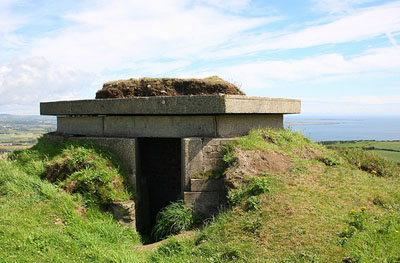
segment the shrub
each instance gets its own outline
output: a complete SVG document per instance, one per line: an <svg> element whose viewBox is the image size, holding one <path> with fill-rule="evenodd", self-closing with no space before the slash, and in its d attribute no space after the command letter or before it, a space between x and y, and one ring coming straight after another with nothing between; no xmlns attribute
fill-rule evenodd
<svg viewBox="0 0 400 263"><path fill-rule="evenodd" d="M228 201L231 205L237 205L241 203L243 199L247 198L246 206L250 210L254 210L259 208L261 204L261 200L257 196L270 191L267 178L261 177L251 177L247 182L243 184L241 188L237 189L232 189L229 193L227 197Z"/></svg>
<svg viewBox="0 0 400 263"><path fill-rule="evenodd" d="M235 189L237 190L233 190L228 194L227 198L229 203L234 206L240 204L242 200L243 200L245 196L245 192L241 189Z"/></svg>
<svg viewBox="0 0 400 263"><path fill-rule="evenodd" d="M270 191L267 180L265 178L257 177L252 177L249 182L249 194L253 196L262 194Z"/></svg>
<svg viewBox="0 0 400 263"><path fill-rule="evenodd" d="M191 210L184 206L184 203L181 199L180 201L174 202L160 210L156 217L156 223L152 231L152 235L155 240L160 240L170 235L174 235L180 233L181 231L189 229L193 223L193 216Z"/></svg>
<svg viewBox="0 0 400 263"><path fill-rule="evenodd" d="M366 151L361 149L357 149L353 148L354 149L339 149L338 151L341 156L350 164L356 166L357 168L370 173L374 175L386 177L396 176L400 176L400 170L398 166L393 162L383 157L379 156L372 152Z"/></svg>
<svg viewBox="0 0 400 263"><path fill-rule="evenodd" d="M335 152L334 151L330 151L326 153L321 157L318 160L324 163L325 165L330 166L339 166L343 163L342 162L339 155Z"/></svg>
<svg viewBox="0 0 400 263"><path fill-rule="evenodd" d="M257 210L259 209L261 205L261 201L258 196L250 196L247 200L246 205L248 210Z"/></svg>

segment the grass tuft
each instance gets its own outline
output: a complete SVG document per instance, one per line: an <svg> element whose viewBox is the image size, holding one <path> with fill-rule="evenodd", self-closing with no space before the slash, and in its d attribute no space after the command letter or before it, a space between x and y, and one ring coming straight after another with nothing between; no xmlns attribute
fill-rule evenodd
<svg viewBox="0 0 400 263"><path fill-rule="evenodd" d="M155 240L160 240L165 238L168 236L177 234L183 231L188 229L192 226L193 222L193 218L192 211L185 206L183 201L174 202L160 210L156 218L156 223L152 231L152 235Z"/></svg>

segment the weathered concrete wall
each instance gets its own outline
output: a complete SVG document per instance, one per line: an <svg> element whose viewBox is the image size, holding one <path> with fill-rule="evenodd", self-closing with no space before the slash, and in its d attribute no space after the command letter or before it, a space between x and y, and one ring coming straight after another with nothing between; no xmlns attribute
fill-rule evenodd
<svg viewBox="0 0 400 263"><path fill-rule="evenodd" d="M220 193L215 191L213 192L194 192L190 191L192 192L185 192L184 196L185 204L187 207L192 209L193 210L195 214L199 214L208 217L212 215L217 214L221 203L220 198Z"/></svg>
<svg viewBox="0 0 400 263"><path fill-rule="evenodd" d="M194 178L197 174L220 169L223 165L222 156L221 157L223 146L227 143L235 139L233 138L184 138L182 141L182 170L184 177L183 194L185 203L188 207L192 208L194 212L202 215L209 216L218 212L218 210L224 199L224 189L222 179L215 180L213 179L208 180L196 179Z"/></svg>
<svg viewBox="0 0 400 263"><path fill-rule="evenodd" d="M213 116L106 116L104 119L104 136L144 137L177 138L196 136L204 136L211 137L215 136L215 122Z"/></svg>
<svg viewBox="0 0 400 263"><path fill-rule="evenodd" d="M217 169L222 165L221 152L223 146L230 141L234 140L234 138L182 138L182 169L184 180L183 191L190 191L190 180L198 174L211 170Z"/></svg>
<svg viewBox="0 0 400 263"><path fill-rule="evenodd" d="M97 136L104 136L104 117L100 116L92 116L90 117L57 117L57 131L63 134L74 135Z"/></svg>
<svg viewBox="0 0 400 263"><path fill-rule="evenodd" d="M242 136L248 134L252 129L257 128L266 128L283 129L283 114L269 114L267 115L224 115L216 116L217 129L215 137L231 137Z"/></svg>
<svg viewBox="0 0 400 263"><path fill-rule="evenodd" d="M244 135L254 128L283 128L283 114L266 114L264 115L233 115L201 116L111 116L57 117L57 132L62 134L94 136L119 137L127 137L131 138L142 137L176 138L197 137L229 138Z"/></svg>
<svg viewBox="0 0 400 263"><path fill-rule="evenodd" d="M58 116L63 115L156 115L199 115L222 114L289 114L300 113L301 105L301 100L276 98L256 97L237 95L217 95L203 96L198 96L144 97L117 99L80 100L72 101L44 102L40 103L40 111L41 115L54 115Z"/></svg>

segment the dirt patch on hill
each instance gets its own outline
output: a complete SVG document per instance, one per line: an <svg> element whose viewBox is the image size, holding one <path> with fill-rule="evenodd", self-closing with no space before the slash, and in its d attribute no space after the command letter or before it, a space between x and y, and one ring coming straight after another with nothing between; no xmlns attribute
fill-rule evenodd
<svg viewBox="0 0 400 263"><path fill-rule="evenodd" d="M238 149L235 153L236 163L229 172L229 169L226 174L226 179L227 183L234 187L234 188L242 183L243 179L249 176L255 175L259 175L265 173L277 173L290 172L293 162L291 158L279 152L272 150L266 151L244 150Z"/></svg>
<svg viewBox="0 0 400 263"><path fill-rule="evenodd" d="M212 95L217 94L240 95L245 95L240 89L233 84L226 81L216 76L202 79L188 79L166 78L147 78L123 80L108 82L104 84L102 89L98 90L96 94L96 99L117 98L142 97L155 96L169 96L192 95Z"/></svg>

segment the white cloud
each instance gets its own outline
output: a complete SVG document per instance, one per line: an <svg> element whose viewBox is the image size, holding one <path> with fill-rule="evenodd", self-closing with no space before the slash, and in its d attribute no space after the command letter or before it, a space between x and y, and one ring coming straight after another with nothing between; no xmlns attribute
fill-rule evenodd
<svg viewBox="0 0 400 263"><path fill-rule="evenodd" d="M375 0L311 0L311 2L315 4L314 9L314 10L331 13L331 14L347 12L360 5L367 3L377 1Z"/></svg>
<svg viewBox="0 0 400 263"><path fill-rule="evenodd" d="M23 60L15 60L8 64L0 66L0 112L4 113L8 105L13 105L15 110L22 114L25 109L25 113L38 112L40 101L75 99L79 98L78 94L80 93L81 89L89 85L94 76L69 67L59 66L55 66L51 64L43 58L30 58Z"/></svg>
<svg viewBox="0 0 400 263"><path fill-rule="evenodd" d="M243 10L248 10L250 0L199 0L194 2L189 0L142 0L98 1L90 0L83 3L88 9L61 15L68 23L45 35L35 35L18 50L20 57L29 54L30 59L22 59L9 63L0 64L0 111L7 103L33 105L36 110L39 100L82 98L83 90L88 90L92 75L96 74L96 84L113 79L148 76L168 76L172 73L184 77L200 77L218 74L230 81L237 81L243 84L245 90L252 88L265 89L285 83L304 80L310 83L335 78L345 78L359 74L400 74L400 52L395 38L400 32L400 1L367 8L357 8L367 0L344 1L322 0L316 2L330 8L328 12L342 14L325 22L319 22L297 31L286 28L275 31L267 28L269 23L280 18L271 16L255 17L241 15ZM298 59L274 60L260 60L265 54L256 61L227 66L227 59L240 57L250 59L247 54L258 55L258 52L292 49L369 40L386 35L395 47L372 49L353 57L344 57L339 51L330 49L326 54ZM26 18L10 13L0 0L0 47L22 45L14 31L27 22Z"/></svg>
<svg viewBox="0 0 400 263"><path fill-rule="evenodd" d="M313 97L307 97L301 98L302 102L302 113L309 114L341 114L348 115L346 114L357 115L377 115L381 116L388 115L397 115L400 111L400 95L395 95L393 96L349 96L329 98L324 98L324 99Z"/></svg>
<svg viewBox="0 0 400 263"><path fill-rule="evenodd" d="M400 95L383 96L381 95L379 96L347 96L331 98L326 98L322 99L320 98L306 97L302 98L303 101L310 104L315 103L313 104L322 103L349 103L359 105L359 104L374 105L393 104L397 104L397 106L400 110Z"/></svg>
<svg viewBox="0 0 400 263"><path fill-rule="evenodd" d="M235 46L219 51L204 53L203 58L209 58L216 57L221 58L245 55L263 51L293 49L304 48L330 44L339 44L365 40L384 35L389 35L400 32L400 1L368 8L361 8L352 13L328 23L310 26L296 32L271 32L258 35L251 35L247 38L242 38L240 42Z"/></svg>
<svg viewBox="0 0 400 263"><path fill-rule="evenodd" d="M23 44L17 35L12 33L21 26L27 23L28 19L24 17L17 17L13 15L9 8L16 1L6 0L1 0L0 3L0 47L5 48L11 48Z"/></svg>
<svg viewBox="0 0 400 263"><path fill-rule="evenodd" d="M198 57L202 53L214 48L240 35L240 33L271 21L271 18L247 18L227 14L208 7L196 6L189 8L185 5L185 1L167 0L155 4L151 1L131 1L105 2L100 6L94 6L90 10L68 15L64 17L77 24L59 32L58 36L50 38L43 38L35 40L32 44L31 55L48 57L57 62L80 67L85 70L98 71L106 69L119 70L128 68L144 62L174 59L178 60Z"/></svg>
<svg viewBox="0 0 400 263"><path fill-rule="evenodd" d="M240 11L244 9L249 6L251 0L200 0L197 2L203 3L220 8L226 9L234 11Z"/></svg>
<svg viewBox="0 0 400 263"><path fill-rule="evenodd" d="M296 48L309 47L326 44L334 44L368 39L391 32L400 31L400 2L396 2L376 7L363 9L362 11L345 17L333 22L326 24L317 26L313 26L295 33L283 37L276 40L271 46L272 47L284 49L287 48Z"/></svg>
<svg viewBox="0 0 400 263"><path fill-rule="evenodd" d="M330 81L334 78L352 77L356 74L368 74L366 75L385 73L385 77L389 74L400 75L400 47L388 47L386 48L372 49L367 51L359 56L347 59L343 55L335 53L323 55L296 60L268 61L264 61L242 64L234 66L222 67L216 70L221 76L230 77L234 76L240 83L245 83L244 89L262 89L268 87L268 83L275 81L283 81L287 83L292 81L307 80L313 82L326 80Z"/></svg>

